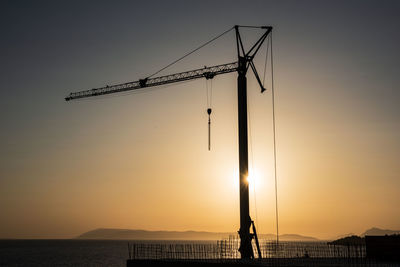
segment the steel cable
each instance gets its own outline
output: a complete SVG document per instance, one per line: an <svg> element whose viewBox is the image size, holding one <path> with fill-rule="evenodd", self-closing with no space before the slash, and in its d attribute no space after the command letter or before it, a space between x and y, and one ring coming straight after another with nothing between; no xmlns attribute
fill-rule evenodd
<svg viewBox="0 0 400 267"><path fill-rule="evenodd" d="M231 28L225 31L217 36L213 38L207 42L201 45L195 49L189 52L183 56L174 61L166 66L162 68L156 72L146 78L150 78L164 70L173 65L181 60L197 51L207 45L234 29L234 27L231 27Z"/></svg>

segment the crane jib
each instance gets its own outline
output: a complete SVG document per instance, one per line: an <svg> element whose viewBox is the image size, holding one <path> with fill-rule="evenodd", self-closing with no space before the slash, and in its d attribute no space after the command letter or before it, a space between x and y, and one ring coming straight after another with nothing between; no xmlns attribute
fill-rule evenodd
<svg viewBox="0 0 400 267"><path fill-rule="evenodd" d="M233 62L231 63L223 64L215 66L210 67L206 67L185 72L168 75L152 78L147 78L136 81L125 83L102 87L93 89L70 93L65 99L67 101L82 98L97 96L115 93L156 86L172 83L191 80L201 78L211 79L217 75L237 71L238 67L238 62Z"/></svg>

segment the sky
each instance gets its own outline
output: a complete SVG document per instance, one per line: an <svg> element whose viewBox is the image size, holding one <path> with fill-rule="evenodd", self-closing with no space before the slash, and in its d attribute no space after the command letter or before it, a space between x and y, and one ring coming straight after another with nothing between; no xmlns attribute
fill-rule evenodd
<svg viewBox="0 0 400 267"><path fill-rule="evenodd" d="M400 68L399 1L174 1L2 1L0 11L1 28L0 49L0 238L71 238L95 228L116 228L160 230L238 231L239 225L238 159L236 73L221 75L212 80L212 147L207 151L207 103L206 88L211 82L202 79L132 92L68 102L63 100L68 93L144 78L234 25L273 25L273 48L276 116L279 233L294 233L326 239L349 233L359 234L372 227L400 230L400 119ZM251 215L261 233L275 233L275 193L274 189L271 88L271 71L266 69L266 92L262 94L253 74L248 72L249 137L250 199ZM234 32L230 32L217 41L161 73L167 74L236 61ZM246 29L241 33L247 47L260 35L261 31ZM255 60L259 72L263 76L266 46L263 46Z"/></svg>

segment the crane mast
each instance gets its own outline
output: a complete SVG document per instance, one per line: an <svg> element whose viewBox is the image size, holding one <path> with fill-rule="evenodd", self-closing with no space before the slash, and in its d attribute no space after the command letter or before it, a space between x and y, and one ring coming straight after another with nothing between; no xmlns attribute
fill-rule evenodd
<svg viewBox="0 0 400 267"><path fill-rule="evenodd" d="M152 78L146 78L131 82L118 84L71 93L64 99L67 101L83 98L103 95L139 89L201 78L211 79L217 75L234 72L238 72L237 85L238 107L238 132L239 154L239 166L240 222L240 228L238 232L240 237L240 245L239 250L243 259L255 258L251 243L253 238L255 239L259 259L261 257L261 253L254 223L251 219L249 209L248 159L248 133L247 110L247 80L246 75L249 68L251 68L260 86L262 92L266 91L260 79L253 61L254 58L263 43L272 30L271 26L244 26L234 25L236 35L237 61L230 63L209 67L168 75ZM244 48L239 30L239 28L254 28L266 30L247 52ZM253 233L249 233L252 226Z"/></svg>

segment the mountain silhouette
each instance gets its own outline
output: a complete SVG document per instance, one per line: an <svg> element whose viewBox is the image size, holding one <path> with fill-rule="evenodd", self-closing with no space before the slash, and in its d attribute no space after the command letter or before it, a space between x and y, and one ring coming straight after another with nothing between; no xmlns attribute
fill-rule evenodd
<svg viewBox="0 0 400 267"><path fill-rule="evenodd" d="M334 241L328 242L328 244L337 245L364 245L365 243L365 238L354 235L350 236L348 236Z"/></svg>
<svg viewBox="0 0 400 267"><path fill-rule="evenodd" d="M152 231L142 230L120 229L100 228L83 233L76 238L81 239L111 239L118 240L116 239L136 240L219 240L237 235L237 233L231 232L217 232L195 231ZM287 241L315 241L319 239L313 237L297 235L298 234L285 234L280 236L280 240ZM259 239L269 239L274 240L277 235L269 234L263 234L259 235Z"/></svg>
<svg viewBox="0 0 400 267"><path fill-rule="evenodd" d="M380 236L387 235L400 234L400 230L394 230L382 229L374 227L372 228L367 230L363 233L360 235L363 237L367 235L372 236Z"/></svg>

